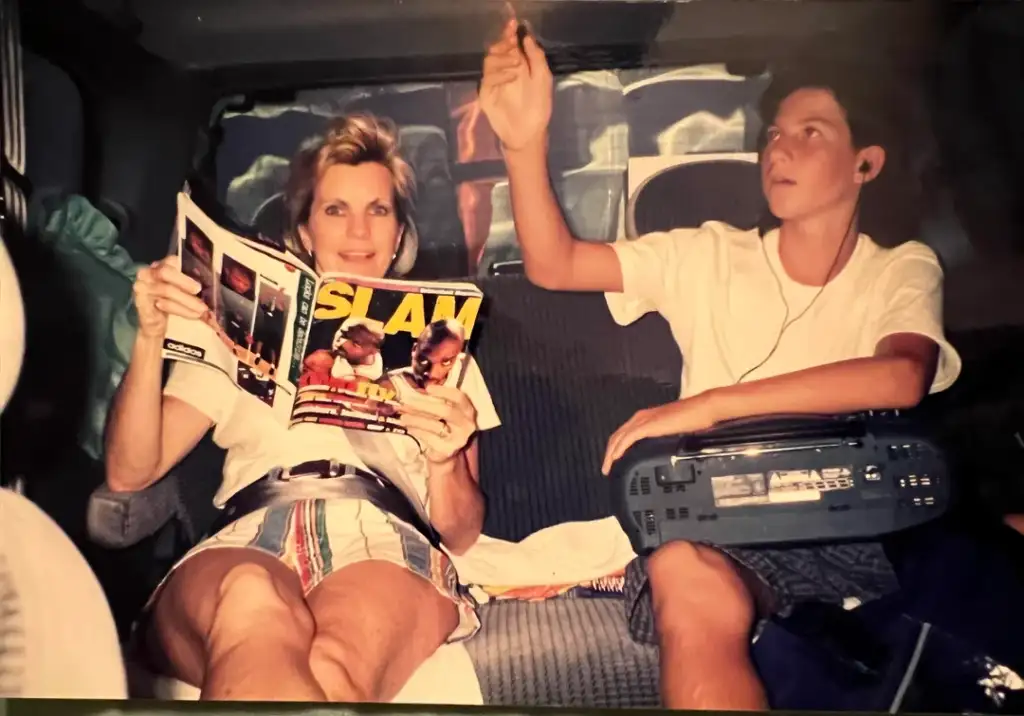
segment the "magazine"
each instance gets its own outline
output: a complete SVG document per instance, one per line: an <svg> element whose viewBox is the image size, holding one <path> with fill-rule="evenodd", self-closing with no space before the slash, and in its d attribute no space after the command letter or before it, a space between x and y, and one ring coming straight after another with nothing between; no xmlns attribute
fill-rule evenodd
<svg viewBox="0 0 1024 716"><path fill-rule="evenodd" d="M474 391L486 390L468 347L479 324L483 293L471 283L376 279L344 274L317 275L293 253L272 248L272 243L238 235L213 222L185 193L179 193L175 243L183 272L201 284L200 297L210 309L199 321L170 315L163 350L163 357L202 365L225 372L239 388L264 401L284 424L315 423L382 432L406 433L401 416L416 411L417 401L425 400L428 381L461 388L464 379L471 375Z"/></svg>

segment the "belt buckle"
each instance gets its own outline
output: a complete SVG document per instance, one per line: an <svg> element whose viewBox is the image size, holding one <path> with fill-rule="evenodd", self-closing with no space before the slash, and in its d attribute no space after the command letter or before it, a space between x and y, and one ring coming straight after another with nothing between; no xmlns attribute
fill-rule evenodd
<svg viewBox="0 0 1024 716"><path fill-rule="evenodd" d="M333 478L339 477L342 473L343 468L344 466L339 461L332 457L329 461L328 473L328 477Z"/></svg>

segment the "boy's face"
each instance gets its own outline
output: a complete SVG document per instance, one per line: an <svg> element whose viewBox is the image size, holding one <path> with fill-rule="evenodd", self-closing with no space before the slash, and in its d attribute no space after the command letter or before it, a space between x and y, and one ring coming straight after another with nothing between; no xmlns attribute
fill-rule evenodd
<svg viewBox="0 0 1024 716"><path fill-rule="evenodd" d="M862 178L857 169L863 159L854 148L845 113L829 89L806 88L793 91L780 105L774 122L766 130L767 143L761 157L762 187L772 213L781 221L800 220L827 210L855 198Z"/></svg>

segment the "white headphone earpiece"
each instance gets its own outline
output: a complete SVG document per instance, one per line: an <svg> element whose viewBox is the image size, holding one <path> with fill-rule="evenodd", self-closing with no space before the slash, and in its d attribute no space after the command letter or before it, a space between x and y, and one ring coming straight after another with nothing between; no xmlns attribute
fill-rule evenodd
<svg viewBox="0 0 1024 716"><path fill-rule="evenodd" d="M397 276L404 276L412 270L418 254L418 232L414 223L411 219L407 219L400 233L394 256L392 260L390 272Z"/></svg>

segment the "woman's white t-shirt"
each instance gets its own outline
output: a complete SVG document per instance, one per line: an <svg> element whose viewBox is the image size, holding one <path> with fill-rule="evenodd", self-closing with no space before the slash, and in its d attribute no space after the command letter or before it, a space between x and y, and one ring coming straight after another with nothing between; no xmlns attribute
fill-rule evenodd
<svg viewBox="0 0 1024 716"><path fill-rule="evenodd" d="M270 406L234 385L224 373L212 368L176 361L164 390L164 395L173 396L195 407L214 421L213 438L215 443L227 451L223 468L223 479L213 501L220 508L232 495L257 480L272 468L292 466L308 460L331 459L365 469L366 465L358 457L343 428L303 422L288 428L277 420ZM393 434L388 437L406 469L403 474L386 476L410 497L418 497L420 508L427 506L426 466L415 441L407 435ZM474 380L463 383L463 389L476 407L478 431L499 427L500 421L475 361L471 361Z"/></svg>
<svg viewBox="0 0 1024 716"><path fill-rule="evenodd" d="M770 358L743 380L757 380L835 362L874 355L878 342L895 333L915 333L931 338L941 349L931 392L939 392L951 386L961 371L961 359L943 333L942 296L943 272L933 249L915 240L891 249L879 247L868 235L860 234L850 260L824 288L802 285L789 278L780 262L778 229L767 233L763 240L756 230L742 231L721 222L708 222L699 228L653 233L635 240L612 243L619 260L624 291L605 295L613 319L624 326L655 310L666 319L683 356L681 397L689 397L710 389L732 385L771 354ZM807 313L790 325L772 355L782 327L806 309Z"/></svg>

